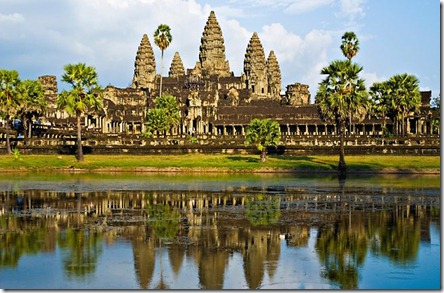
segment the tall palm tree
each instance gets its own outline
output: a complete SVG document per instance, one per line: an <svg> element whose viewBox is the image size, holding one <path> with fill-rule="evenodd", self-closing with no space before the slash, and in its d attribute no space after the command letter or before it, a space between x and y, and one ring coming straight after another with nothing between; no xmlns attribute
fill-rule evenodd
<svg viewBox="0 0 444 293"><path fill-rule="evenodd" d="M161 66L160 85L159 96L162 96L162 82L163 68L163 64L164 50L169 46L172 41L172 36L170 32L170 30L171 30L169 26L165 24L160 24L156 30L154 34L154 41L156 45L160 48L161 52Z"/></svg>
<svg viewBox="0 0 444 293"><path fill-rule="evenodd" d="M319 84L319 88L315 98L315 102L320 112L322 118L326 121L334 123L338 128L340 136L340 151L338 169L341 174L345 176L346 170L344 140L345 131L349 115L355 115L361 119L365 118L365 113L369 103L368 94L365 88L364 80L359 78L359 74L363 68L357 64L353 63L349 60L335 60L329 66L325 67L321 70L321 74L327 75L325 79Z"/></svg>
<svg viewBox="0 0 444 293"><path fill-rule="evenodd" d="M8 154L12 154L10 142L9 129L10 120L16 115L19 104L19 96L17 90L18 85L20 82L18 71L14 70L8 70L2 69L0 72L0 116L5 120L6 124L6 146Z"/></svg>
<svg viewBox="0 0 444 293"><path fill-rule="evenodd" d="M38 117L44 113L47 106L46 98L42 84L36 80L25 80L20 82L18 87L18 91L20 98L20 106L19 113L22 118L22 122L24 127L24 140L26 144L27 138L31 137L32 125L32 117Z"/></svg>
<svg viewBox="0 0 444 293"><path fill-rule="evenodd" d="M414 112L418 110L421 104L421 95L419 89L419 80L415 76L405 73L403 74L397 74L391 77L388 81L388 85L390 89L391 93L391 103L389 107L395 112L395 118L397 123L396 132L397 134L406 135L407 132L406 129L405 121L409 113L410 112Z"/></svg>
<svg viewBox="0 0 444 293"><path fill-rule="evenodd" d="M280 127L277 122L270 119L263 119L263 120L255 118L250 123L246 131L246 135L245 144L248 145L255 144L260 153L261 162L266 162L267 148L269 146L275 146L279 143L281 134L280 131Z"/></svg>
<svg viewBox="0 0 444 293"><path fill-rule="evenodd" d="M340 48L343 54L347 59L351 61L352 58L357 55L357 54L359 50L359 41L355 33L353 32L345 32L342 37L342 40ZM349 128L350 134L352 131L352 121L353 117L352 113L350 113L349 118L349 124L350 130Z"/></svg>
<svg viewBox="0 0 444 293"><path fill-rule="evenodd" d="M355 56L359 50L359 41L355 33L353 32L345 32L343 36L342 37L342 42L340 48L347 59L350 60Z"/></svg>
<svg viewBox="0 0 444 293"><path fill-rule="evenodd" d="M75 115L77 122L77 150L76 157L78 161L83 161L83 154L81 136L81 118L82 114L100 111L103 106L103 99L102 101L103 90L98 83L97 74L94 67L81 63L76 64L69 64L64 66L65 72L62 77L62 81L69 84L73 87L70 91L64 90L58 96L56 102L58 108L63 109L70 115Z"/></svg>

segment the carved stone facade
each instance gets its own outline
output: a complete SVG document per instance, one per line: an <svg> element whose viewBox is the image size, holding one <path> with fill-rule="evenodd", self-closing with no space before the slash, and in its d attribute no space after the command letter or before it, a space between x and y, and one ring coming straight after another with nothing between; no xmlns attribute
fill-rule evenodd
<svg viewBox="0 0 444 293"><path fill-rule="evenodd" d="M222 35L222 31L216 18L214 11L211 11L210 15L207 21L202 35L199 56L199 63L195 64L202 69L202 73L206 76L217 75L221 77L226 77L231 75L229 66L229 62L226 60L224 40Z"/></svg>
<svg viewBox="0 0 444 293"><path fill-rule="evenodd" d="M199 58L194 68L185 69L178 51L174 54L168 76L163 77L163 94L170 94L177 98L182 117L179 125L170 131L169 135L198 135L204 138L213 138L225 135L244 135L246 126L255 118L272 118L280 124L281 132L284 136L333 135L337 132L336 128L320 119L316 105L310 103L309 86L298 82L286 86L286 90L282 91L280 66L274 51L270 51L267 59L258 34L254 32L246 47L243 72L240 76L235 76L230 70L229 63L225 55L225 47L222 32L213 10L204 26L199 53ZM159 95L159 82L160 76L156 74L156 65L153 49L146 33L142 38L136 54L132 87L122 89L111 86L105 87L104 108L101 113L84 117L85 128L95 129L102 133L129 134L139 134L144 132L145 128L146 111L153 106L153 100ZM57 83L55 77L42 76L40 79L45 87L50 104L47 117L52 125L66 126L73 122L61 111L56 111L54 103L57 90ZM410 130L414 133L432 133L430 108L429 104L431 93L423 93L423 106L421 111L427 114L410 118ZM382 136L382 121L369 117L354 125L348 130L352 134Z"/></svg>
<svg viewBox="0 0 444 293"><path fill-rule="evenodd" d="M175 54L173 58L169 72L169 77L173 77L177 78L185 75L185 71L183 63L180 56L178 52L175 52Z"/></svg>
<svg viewBox="0 0 444 293"><path fill-rule="evenodd" d="M155 83L156 69L156 64L153 49L151 45L147 35L145 33L142 38L141 42L138 48L136 56L134 74L132 85L133 88L144 89L153 88Z"/></svg>

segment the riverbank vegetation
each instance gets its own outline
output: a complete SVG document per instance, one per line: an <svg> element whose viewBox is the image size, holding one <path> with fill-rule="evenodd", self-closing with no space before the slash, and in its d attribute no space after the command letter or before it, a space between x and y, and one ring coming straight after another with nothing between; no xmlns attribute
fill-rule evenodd
<svg viewBox="0 0 444 293"><path fill-rule="evenodd" d="M260 158L256 155L200 154L186 154L182 155L86 155L83 161L77 161L75 157L68 155L20 155L16 156L6 155L0 155L0 171L88 171L107 172L111 171L162 172L243 172L247 173L264 172L320 172L333 173L337 171L337 156L294 156L270 155L266 162L261 162ZM356 156L350 155L348 161L348 168L350 172L359 173L440 173L440 156L421 156L363 155Z"/></svg>

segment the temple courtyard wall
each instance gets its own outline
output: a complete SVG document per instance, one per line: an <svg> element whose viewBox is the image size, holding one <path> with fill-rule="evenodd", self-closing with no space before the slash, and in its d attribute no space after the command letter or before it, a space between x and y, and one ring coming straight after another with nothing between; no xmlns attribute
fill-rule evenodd
<svg viewBox="0 0 444 293"><path fill-rule="evenodd" d="M244 146L245 137L240 135L236 136L214 138L184 135L148 138L137 135L84 134L83 145L85 154L104 154L108 155L129 154L133 155L160 154L183 154L192 153L215 154L259 154L255 146ZM393 137L389 138L383 137L350 136L345 138L345 150L348 155L432 155L440 156L440 136L432 136ZM269 148L269 154L290 155L337 155L339 151L339 138L333 135L329 136L322 135L300 136L288 136L282 135L281 140L282 144ZM70 136L66 135L62 138L36 138L28 139L26 143L22 139L11 138L12 148L18 148L21 154L74 154L76 148L75 144L76 138L74 133ZM0 148L0 153L6 154L6 147L2 144Z"/></svg>

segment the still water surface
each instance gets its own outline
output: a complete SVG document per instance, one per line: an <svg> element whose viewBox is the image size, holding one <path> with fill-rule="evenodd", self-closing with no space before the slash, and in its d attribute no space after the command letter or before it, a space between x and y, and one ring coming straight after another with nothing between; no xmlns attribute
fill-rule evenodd
<svg viewBox="0 0 444 293"><path fill-rule="evenodd" d="M345 182L333 177L318 176L304 177L289 175L207 175L75 174L0 174L0 287L6 289L213 289L437 289L441 288L440 249L440 176L381 176L348 178Z"/></svg>

